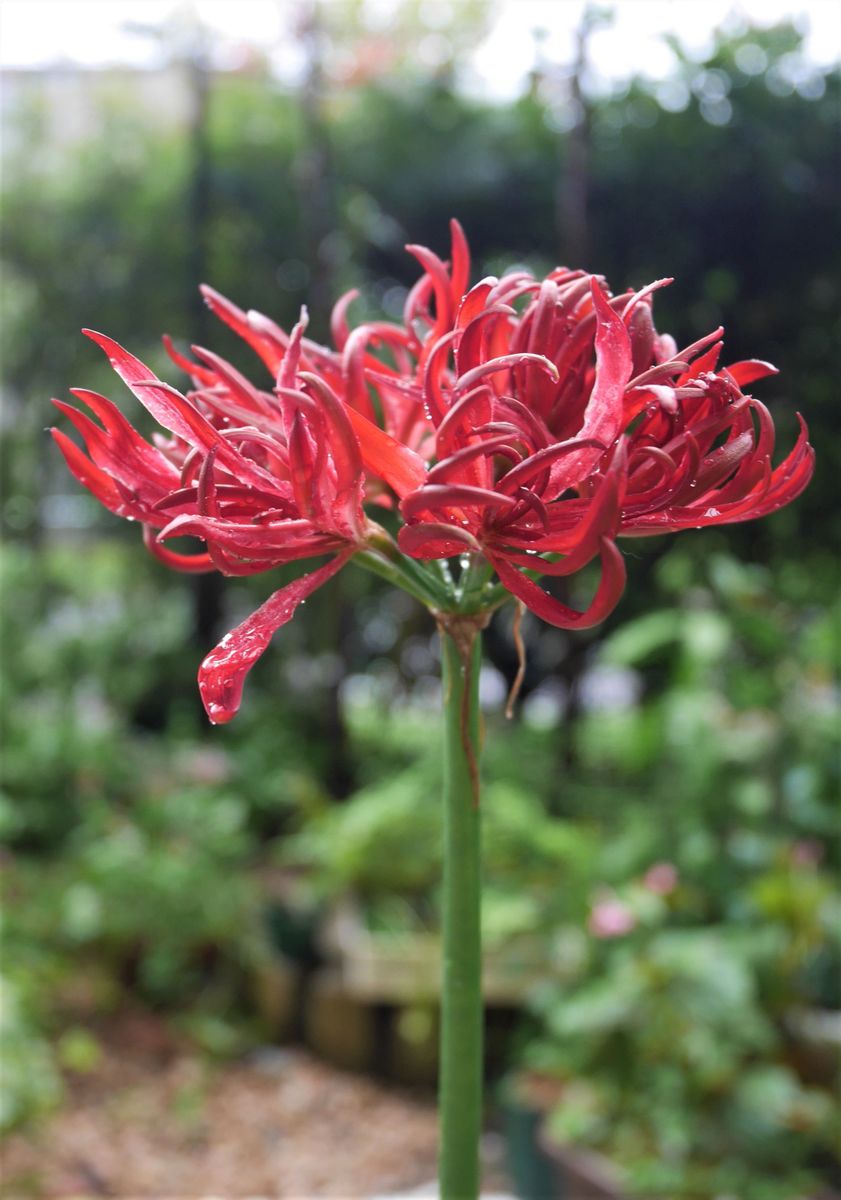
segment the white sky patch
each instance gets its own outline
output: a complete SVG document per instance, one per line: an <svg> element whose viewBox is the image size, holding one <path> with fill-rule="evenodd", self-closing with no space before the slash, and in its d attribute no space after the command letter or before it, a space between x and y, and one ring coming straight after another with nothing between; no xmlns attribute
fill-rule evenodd
<svg viewBox="0 0 841 1200"><path fill-rule="evenodd" d="M40 67L71 63L91 68L120 65L152 69L160 64L161 52L156 38L140 33L138 27L175 26L196 17L222 42L251 45L269 54L283 76L285 63L292 61L289 29L301 10L296 0L193 0L192 4L168 0L0 0L0 64L7 67ZM662 40L663 33L676 33L691 53L701 55L710 48L712 30L726 20L732 24L740 18L765 27L785 18L794 18L806 33L806 52L811 60L825 66L841 58L841 5L834 0L629 0L620 0L612 5L613 21L593 33L589 53L596 80L622 80L638 72L660 79L673 67L673 56ZM539 54L548 63L567 64L573 58L575 34L586 0L497 0L490 32L471 55L471 87L499 100L516 97ZM429 0L431 13L441 0Z"/></svg>
<svg viewBox="0 0 841 1200"><path fill-rule="evenodd" d="M740 22L765 28L785 19L793 19L805 34L805 52L812 61L826 67L841 59L841 5L833 0L802 0L800 4L782 0L620 0L611 7L612 19L593 31L589 45L589 61L596 80L620 81L640 72L654 79L666 77L675 65L674 55L663 40L663 34L675 33L688 52L699 58L712 49L714 30L726 21L734 29ZM548 63L571 64L575 53L575 37L587 0L502 0L492 30L473 56L473 67L487 92L498 98L514 98L539 55Z"/></svg>

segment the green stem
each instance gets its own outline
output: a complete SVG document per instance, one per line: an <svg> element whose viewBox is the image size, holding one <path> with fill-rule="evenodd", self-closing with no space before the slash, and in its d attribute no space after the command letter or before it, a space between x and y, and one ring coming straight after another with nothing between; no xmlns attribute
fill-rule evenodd
<svg viewBox="0 0 841 1200"><path fill-rule="evenodd" d="M459 610L466 612L473 612L483 608L483 593L487 584L493 573L493 567L482 558L472 555L469 564L464 568L462 577L459 582L457 596Z"/></svg>
<svg viewBox="0 0 841 1200"><path fill-rule="evenodd" d="M403 563L386 558L379 551L363 550L355 554L353 561L382 578L406 591L426 606L435 609L446 604L447 596L432 578L426 577L423 568L416 568L411 559L406 559Z"/></svg>
<svg viewBox="0 0 841 1200"><path fill-rule="evenodd" d="M441 631L444 699L444 796L443 957L439 1107L441 1132L439 1171L441 1200L476 1200L479 1189L479 1162L478 1149L482 1110L482 1067L483 1011L481 986L480 865L480 818L477 765L479 749L478 683L481 660L481 636L477 626L466 619Z"/></svg>

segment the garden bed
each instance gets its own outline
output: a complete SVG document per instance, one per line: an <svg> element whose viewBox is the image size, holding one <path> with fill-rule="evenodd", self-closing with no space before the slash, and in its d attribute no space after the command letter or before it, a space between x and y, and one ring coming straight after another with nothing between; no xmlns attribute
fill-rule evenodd
<svg viewBox="0 0 841 1200"><path fill-rule="evenodd" d="M170 1033L165 1024L144 1014L122 1017L99 1034L103 1058L92 1071L67 1077L67 1098L63 1109L36 1129L19 1132L7 1138L3 1148L2 1195L8 1198L83 1196L269 1196L278 1198L363 1197L415 1187L434 1177L437 1137L433 1097L389 1088L327 1066L301 1050L267 1047L234 1064L211 1064Z"/></svg>

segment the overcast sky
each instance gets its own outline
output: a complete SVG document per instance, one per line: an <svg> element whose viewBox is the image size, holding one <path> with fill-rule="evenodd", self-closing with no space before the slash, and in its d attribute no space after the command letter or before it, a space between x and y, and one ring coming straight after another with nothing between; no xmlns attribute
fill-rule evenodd
<svg viewBox="0 0 841 1200"><path fill-rule="evenodd" d="M159 25L179 9L190 8L216 33L220 48L252 43L269 54L281 75L295 75L294 44L285 31L298 6L295 0L196 0L190 5L178 0L0 0L0 63L5 66L34 67L71 61L90 67L121 64L145 67L157 66L155 42L125 28L132 23ZM833 0L618 0L612 25L592 35L591 60L596 74L604 79L621 79L640 69L654 78L668 73L673 60L660 35L673 31L691 49L702 53L714 28L723 21L741 18L766 26L789 16L800 22L807 36L806 51L812 60L827 65L841 58L841 3ZM472 56L479 87L502 99L516 94L535 57L534 29L544 28L543 54L552 61L568 62L572 54L572 40L585 0L497 0L491 31ZM389 13L401 0L367 0L374 23L387 28ZM445 17L447 8L460 0L426 0L431 24Z"/></svg>

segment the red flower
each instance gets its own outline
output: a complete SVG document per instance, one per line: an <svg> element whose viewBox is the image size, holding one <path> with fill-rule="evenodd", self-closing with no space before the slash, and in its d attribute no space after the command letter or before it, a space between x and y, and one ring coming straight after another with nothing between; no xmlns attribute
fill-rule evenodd
<svg viewBox="0 0 841 1200"><path fill-rule="evenodd" d="M422 246L408 247L425 270L406 301L403 323L371 322L350 330L346 314L355 292L342 297L332 315L333 351L306 338L306 314L288 335L262 314L244 312L211 289L203 289L208 306L256 351L274 386L262 391L212 352L194 347L196 361L181 356L165 338L171 357L193 380L194 390L181 395L109 338L89 331L123 380L168 434L146 442L109 400L85 389L73 392L101 423L66 403L55 402L84 438L86 454L60 430L52 431L73 474L112 512L143 523L145 543L156 556L175 569L245 575L328 553L331 561L277 592L206 657L198 673L202 697L212 721L228 721L239 706L245 675L300 602L360 550L389 543L386 532L366 518L362 504L401 509L400 548L414 560L468 554L486 560L507 590L552 624L585 628L604 619L622 594L626 573L615 539L763 516L798 496L812 476L813 456L804 425L789 457L772 470L773 424L765 406L740 390L775 369L754 360L717 370L720 330L678 353L672 339L656 334L651 313L652 294L666 279L635 293L612 297L602 278L560 268L540 282L524 272L468 286L470 255L461 227L453 221L450 266ZM538 586L535 575L571 575L598 556L602 581L584 613L563 605ZM389 545L387 572L430 603L438 585ZM186 556L165 543L182 534L201 538L207 550Z"/></svg>
<svg viewBox="0 0 841 1200"><path fill-rule="evenodd" d="M302 370L303 321L286 341L274 394L258 391L232 367L206 351L196 350L201 363L182 361L199 385L186 397L156 378L146 366L104 335L85 331L105 351L118 374L169 435L146 443L108 399L80 388L73 392L103 424L61 401L54 401L84 437L87 456L60 430L52 431L73 474L113 513L143 522L145 543L165 564L187 572L218 569L226 575L247 575L300 559L329 553L335 555L327 565L281 589L235 630L204 660L199 673L200 690L210 718L217 722L229 720L238 709L245 675L265 649L274 631L290 618L298 604L337 571L366 540L366 520L362 506L363 466L359 443L346 408L322 377ZM191 557L164 545L171 537L193 534L205 542L207 551ZM270 335L259 335L261 348L272 346Z"/></svg>
<svg viewBox="0 0 841 1200"><path fill-rule="evenodd" d="M506 588L545 620L558 626L583 628L601 621L617 603L626 579L616 536L638 536L764 516L798 496L811 478L814 457L804 423L792 452L772 470L773 424L766 407L740 389L776 369L754 360L717 371L721 329L678 353L672 338L657 336L651 316L651 293L671 280L661 280L637 293L612 297L601 278L559 268L541 282L524 273L480 282L465 296L449 322L444 265L436 260L425 276L448 320L435 322L424 349L423 402L435 431L435 462L422 487L404 497L400 508L406 521L399 540L405 553L420 558L439 558L467 552L484 553ZM531 574L570 575L598 556L602 562L601 582L586 612L572 610L544 592Z"/></svg>

